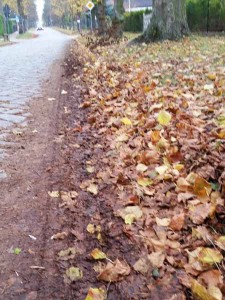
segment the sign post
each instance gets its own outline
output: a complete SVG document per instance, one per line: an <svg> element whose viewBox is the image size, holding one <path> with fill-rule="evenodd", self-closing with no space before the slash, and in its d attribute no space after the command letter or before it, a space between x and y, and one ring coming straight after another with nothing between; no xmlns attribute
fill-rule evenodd
<svg viewBox="0 0 225 300"><path fill-rule="evenodd" d="M94 7L94 3L90 1L86 4L86 8L89 10L90 14L91 29L91 31L93 31L92 16L92 10Z"/></svg>

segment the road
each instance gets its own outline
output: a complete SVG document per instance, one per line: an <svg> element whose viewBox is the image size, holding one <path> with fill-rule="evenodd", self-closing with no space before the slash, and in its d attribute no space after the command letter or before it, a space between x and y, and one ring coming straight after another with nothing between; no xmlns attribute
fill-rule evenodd
<svg viewBox="0 0 225 300"><path fill-rule="evenodd" d="M5 142L4 140L8 131L19 126L26 126L27 109L26 105L28 100L37 97L41 94L42 82L48 78L49 74L49 69L52 63L61 57L66 45L72 38L49 28L45 28L44 32L39 30L37 38L26 40L17 40L16 44L4 47L0 47L0 147L0 160L3 160L5 156L5 152L2 148L4 148ZM0 167L0 179L5 177L6 175Z"/></svg>

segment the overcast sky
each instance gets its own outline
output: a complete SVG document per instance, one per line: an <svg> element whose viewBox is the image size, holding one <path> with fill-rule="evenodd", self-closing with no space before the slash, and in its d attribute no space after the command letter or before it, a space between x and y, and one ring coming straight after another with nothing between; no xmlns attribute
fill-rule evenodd
<svg viewBox="0 0 225 300"><path fill-rule="evenodd" d="M44 0L36 0L37 10L39 21L39 25L42 25L42 16L44 4Z"/></svg>

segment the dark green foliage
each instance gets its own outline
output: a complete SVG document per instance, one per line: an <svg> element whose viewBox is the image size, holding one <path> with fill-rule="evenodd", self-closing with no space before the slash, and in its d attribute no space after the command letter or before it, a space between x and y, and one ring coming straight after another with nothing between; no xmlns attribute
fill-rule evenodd
<svg viewBox="0 0 225 300"><path fill-rule="evenodd" d="M135 32L142 32L143 30L143 14L146 13L150 13L150 11L148 10L144 11L139 11L135 12L127 13L124 14L124 31Z"/></svg>
<svg viewBox="0 0 225 300"><path fill-rule="evenodd" d="M4 17L0 16L0 35L1 37L4 33L4 27L3 18Z"/></svg>
<svg viewBox="0 0 225 300"><path fill-rule="evenodd" d="M192 31L207 31L207 26L209 30L210 31L224 31L225 29L225 1L223 0L188 0L187 3L187 16L189 27ZM208 15L208 2L209 4L209 18ZM208 22L208 27L207 24L207 20Z"/></svg>

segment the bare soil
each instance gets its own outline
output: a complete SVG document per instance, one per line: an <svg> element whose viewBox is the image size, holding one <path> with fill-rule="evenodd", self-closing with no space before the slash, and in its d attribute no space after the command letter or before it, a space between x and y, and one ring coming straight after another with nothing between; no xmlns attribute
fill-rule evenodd
<svg viewBox="0 0 225 300"><path fill-rule="evenodd" d="M150 273L147 277L133 272L123 281L111 284L97 280L97 273L93 268L97 264L89 255L94 248L100 248L114 261L118 259L127 261L128 265L132 265L137 261L141 251L125 229L122 220L114 216L113 209L116 190L113 185L102 185L97 196L92 195L81 188L81 184L92 177L86 170L87 162L92 161L98 162L99 171L104 164L102 160L104 149L98 146L103 142L90 125L91 120L87 119L88 109L82 109L80 105L83 101L82 96L87 88L78 77L82 71L82 66L76 66L75 70L69 68L72 58L68 56L67 67L63 68L61 60L54 64L51 71L52 76L43 89L43 97L32 100L30 107L31 117L28 123L28 127L22 133L14 134L8 138L16 144L9 152L9 158L4 167L9 176L1 186L0 201L1 205L0 218L0 300L32 300L47 299L84 300L89 288L98 288L103 286L107 291L107 300L169 299L175 294L177 299L185 299L173 275L167 285L159 286ZM76 191L78 195L75 205L69 207L62 204L61 199L49 197L48 191ZM71 283L65 283L65 272L71 266L78 267L83 273L81 280ZM59 260L58 252L69 247L74 247L78 254L74 257L66 260ZM93 224L101 227L101 241L95 235L87 232L87 224ZM63 239L51 240L52 235L65 231L67 237ZM155 288L150 299L147 284L153 284ZM14 248L22 249L21 253L15 254ZM61 90L68 92L62 96ZM50 102L48 98L56 98Z"/></svg>
<svg viewBox="0 0 225 300"><path fill-rule="evenodd" d="M7 151L8 157L4 167L9 177L1 185L0 204L1 202L0 221L0 299L30 299L62 299L64 292L63 280L57 272L54 262L54 250L60 247L60 243L56 244L50 238L59 228L63 216L57 208L57 203L50 199L47 192L52 189L52 184L60 178L60 168L55 179L49 171L58 158L61 145L57 142L58 132L61 123L65 96L61 96L61 87L63 83L63 72L62 61L56 61L52 67L50 79L43 86L43 97L31 100L30 105L30 111L32 116L28 121L28 127L8 137L8 141L14 143L13 147ZM20 254L14 254L16 247L22 250ZM57 99L54 101L48 101L49 97ZM29 235L34 236L36 240L32 239Z"/></svg>

